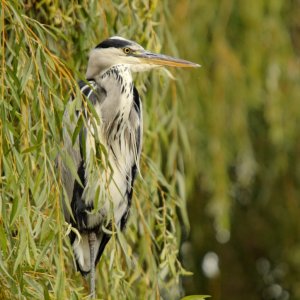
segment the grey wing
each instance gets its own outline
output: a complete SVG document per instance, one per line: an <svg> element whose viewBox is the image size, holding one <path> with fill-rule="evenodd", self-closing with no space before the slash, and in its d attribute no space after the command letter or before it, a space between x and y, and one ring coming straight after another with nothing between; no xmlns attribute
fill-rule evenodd
<svg viewBox="0 0 300 300"><path fill-rule="evenodd" d="M63 118L63 150L61 154L59 165L61 166L62 183L66 193L66 198L63 202L63 208L66 221L70 223L70 205L72 201L74 193L74 188L76 180L76 175L83 181L84 181L84 176L79 172L83 164L83 160L81 148L82 148L80 136L85 131L85 127L80 129L80 134L78 134L73 144L72 138L80 116L80 109L75 108L74 97L67 104ZM85 82L81 81L78 83L82 93L93 103L100 100L102 96L98 86L94 81ZM80 183L84 185L84 182Z"/></svg>

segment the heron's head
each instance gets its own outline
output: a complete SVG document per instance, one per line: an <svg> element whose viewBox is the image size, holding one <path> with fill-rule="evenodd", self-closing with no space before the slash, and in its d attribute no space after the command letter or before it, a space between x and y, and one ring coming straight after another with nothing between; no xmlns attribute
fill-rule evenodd
<svg viewBox="0 0 300 300"><path fill-rule="evenodd" d="M122 64L128 66L132 72L139 72L146 71L155 67L161 66L182 67L199 67L199 65L188 61L161 54L157 54L147 51L140 45L132 41L116 36L108 39L100 43L97 47L92 50L90 54L86 76L89 78L93 78L99 74L113 66Z"/></svg>

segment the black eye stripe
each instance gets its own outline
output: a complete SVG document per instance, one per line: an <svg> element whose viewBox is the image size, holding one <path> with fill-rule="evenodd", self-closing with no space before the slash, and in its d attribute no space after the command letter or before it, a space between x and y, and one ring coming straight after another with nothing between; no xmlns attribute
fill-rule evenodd
<svg viewBox="0 0 300 300"><path fill-rule="evenodd" d="M130 42L125 40L115 39L107 39L99 44L96 48L111 48L109 47L118 48L123 48L130 45Z"/></svg>

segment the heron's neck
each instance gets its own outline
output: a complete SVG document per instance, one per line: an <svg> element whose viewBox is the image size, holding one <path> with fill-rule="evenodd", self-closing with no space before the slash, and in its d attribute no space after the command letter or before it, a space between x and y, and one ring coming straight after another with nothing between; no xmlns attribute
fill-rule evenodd
<svg viewBox="0 0 300 300"><path fill-rule="evenodd" d="M100 85L105 81L110 81L116 86L122 85L124 82L124 84L128 84L133 82L132 75L130 69L125 65L117 65L110 67L110 68L100 72L96 77L95 75L95 81L99 83Z"/></svg>
<svg viewBox="0 0 300 300"><path fill-rule="evenodd" d="M115 65L103 73L101 73L99 77L96 80L107 92L113 94L115 97L122 96L126 95L129 101L131 98L133 86L133 81L131 72L129 68L125 65Z"/></svg>
<svg viewBox="0 0 300 300"><path fill-rule="evenodd" d="M103 119L108 120L106 121L111 122L115 117L117 115L123 116L124 120L129 118L129 114L132 107L134 101L133 90L133 81L132 76L130 70L127 66L123 65L116 65L107 70L105 73L101 74L95 78L96 83L103 88L106 92L106 99L101 106Z"/></svg>

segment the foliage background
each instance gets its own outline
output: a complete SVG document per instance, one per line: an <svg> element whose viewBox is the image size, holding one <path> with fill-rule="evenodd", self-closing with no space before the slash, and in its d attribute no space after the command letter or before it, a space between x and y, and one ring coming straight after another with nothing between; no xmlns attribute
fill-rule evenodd
<svg viewBox="0 0 300 300"><path fill-rule="evenodd" d="M193 152L192 161L186 168L194 174L193 180L188 182L189 198L188 207L191 226L190 240L182 245L184 265L195 273L194 277L185 278L186 291L208 293L215 299L300 299L300 244L299 225L300 205L299 174L300 68L300 1L294 0L230 1L195 1L181 0L172 4L174 39L179 48L181 55L200 62L204 68L197 74L186 74L183 78L186 88L185 113ZM214 263L218 262L218 270L212 263L207 270L208 257L214 257Z"/></svg>
<svg viewBox="0 0 300 300"><path fill-rule="evenodd" d="M61 118L71 92L76 93L75 80L83 76L89 50L105 38L115 34L134 39L148 49L180 56L202 64L203 69L188 71L171 71L177 80L170 80L163 70L138 76L136 83L143 100L145 120L142 174L135 187L131 218L125 234L114 235L98 267L98 298L110 299L178 299L184 294L211 294L214 299L300 299L299 182L299 118L300 70L299 65L300 43L300 0L282 0L146 1L68 1L2 0L0 7L0 96L0 173L0 299L82 299L87 296L87 283L75 271L67 235L70 229L63 219L60 207L61 195L60 175L55 167L55 159L61 147ZM202 267L207 253L214 253L214 262L218 264L213 273ZM186 273L179 261L195 275L187 277L180 276Z"/></svg>

